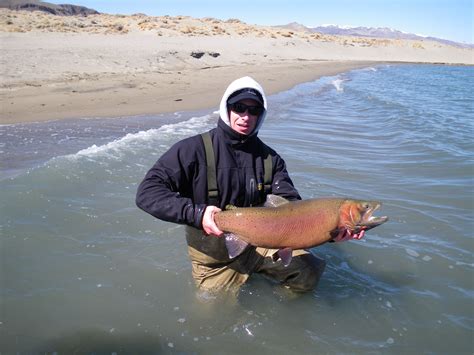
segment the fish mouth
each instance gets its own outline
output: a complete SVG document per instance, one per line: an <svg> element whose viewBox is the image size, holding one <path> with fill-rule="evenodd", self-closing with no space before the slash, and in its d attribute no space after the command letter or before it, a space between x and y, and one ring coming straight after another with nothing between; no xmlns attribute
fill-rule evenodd
<svg viewBox="0 0 474 355"><path fill-rule="evenodd" d="M368 208L364 213L360 221L360 222L355 225L355 231L359 231L364 230L366 231L382 224L388 221L388 216L380 216L378 217L373 215L374 212L381 207L381 203L374 203L373 206Z"/></svg>

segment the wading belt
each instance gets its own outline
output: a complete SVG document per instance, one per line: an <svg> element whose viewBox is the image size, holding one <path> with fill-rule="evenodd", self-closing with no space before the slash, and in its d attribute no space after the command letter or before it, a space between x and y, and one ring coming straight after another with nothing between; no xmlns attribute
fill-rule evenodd
<svg viewBox="0 0 474 355"><path fill-rule="evenodd" d="M207 168L208 203L215 206L219 206L219 194L217 184L217 178L215 157L211 137L209 132L205 132L201 134L205 149ZM272 178L272 159L268 149L265 145L264 170L264 184L258 183L257 189L260 195L261 204L265 201L265 196L271 192Z"/></svg>

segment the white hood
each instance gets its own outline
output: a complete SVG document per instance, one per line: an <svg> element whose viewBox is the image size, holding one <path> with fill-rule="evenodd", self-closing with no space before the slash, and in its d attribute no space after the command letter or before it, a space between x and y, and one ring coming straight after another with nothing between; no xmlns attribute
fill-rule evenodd
<svg viewBox="0 0 474 355"><path fill-rule="evenodd" d="M242 89L247 88L251 88L257 90L261 95L263 99L263 104L265 109L259 118L256 126L254 130L250 135L256 135L264 121L266 115L267 109L267 102L265 94L263 89L260 84L251 77L247 76L237 79L231 83L225 91L220 103L220 107L219 111L221 119L230 127L230 120L228 114L227 105L227 101L230 96L235 92Z"/></svg>

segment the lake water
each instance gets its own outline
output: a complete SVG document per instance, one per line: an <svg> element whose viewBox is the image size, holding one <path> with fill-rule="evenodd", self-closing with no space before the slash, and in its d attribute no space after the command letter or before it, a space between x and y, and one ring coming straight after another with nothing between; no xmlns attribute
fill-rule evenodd
<svg viewBox="0 0 474 355"><path fill-rule="evenodd" d="M1 214L0 353L84 353L107 354L137 353L228 354L314 354L355 353L472 354L474 322L473 232L474 188L473 139L474 67L428 65L380 66L354 71L297 86L291 90L269 97L269 113L259 136L282 155L302 198L342 196L383 201L383 208L376 214L389 216L391 221L367 233L363 240L324 245L311 251L327 261L327 268L317 290L298 296L256 275L242 289L237 300L204 300L196 296L182 226L159 221L134 207L135 188L153 163L176 141L214 127L218 116L213 110L142 117L70 120L0 126L2 158L0 188Z"/></svg>

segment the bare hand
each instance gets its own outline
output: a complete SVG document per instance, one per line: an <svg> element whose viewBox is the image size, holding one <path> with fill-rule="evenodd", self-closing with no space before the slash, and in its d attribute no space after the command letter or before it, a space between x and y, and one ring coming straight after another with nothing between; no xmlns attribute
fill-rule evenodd
<svg viewBox="0 0 474 355"><path fill-rule="evenodd" d="M202 223L203 229L205 233L209 235L213 235L219 237L223 235L223 232L219 229L215 223L214 219L214 215L219 212L221 211L221 209L215 206L207 206L204 212Z"/></svg>

